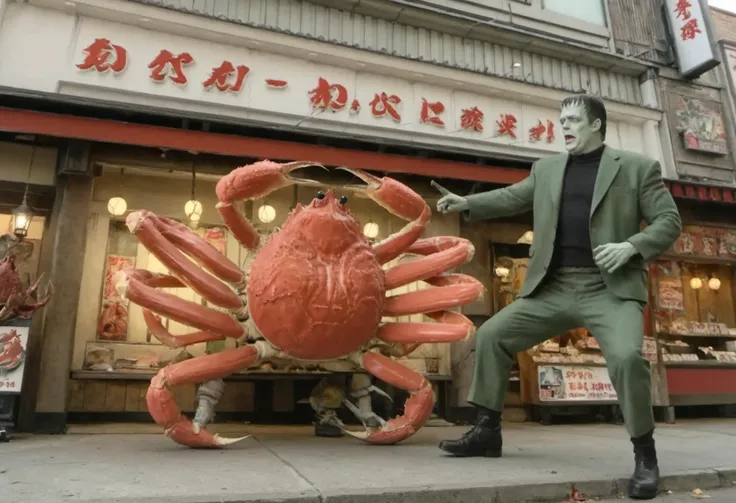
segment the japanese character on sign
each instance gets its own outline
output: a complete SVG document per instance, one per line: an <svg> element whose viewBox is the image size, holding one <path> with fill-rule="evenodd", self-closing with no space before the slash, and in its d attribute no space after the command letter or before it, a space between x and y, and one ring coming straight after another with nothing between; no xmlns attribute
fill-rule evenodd
<svg viewBox="0 0 736 503"><path fill-rule="evenodd" d="M350 112L353 113L357 114L360 110L360 104L358 100L359 99L354 99L352 102L350 109Z"/></svg>
<svg viewBox="0 0 736 503"><path fill-rule="evenodd" d="M376 117L382 117L387 114L396 122L401 122L401 117L396 108L401 102L401 99L395 95L388 95L384 92L380 93L375 93L374 99L370 103L372 114Z"/></svg>
<svg viewBox="0 0 736 503"><path fill-rule="evenodd" d="M546 128L544 124L538 119L537 125L530 128L529 131L529 140L532 142L536 142L541 140L542 135L546 132Z"/></svg>
<svg viewBox="0 0 736 503"><path fill-rule="evenodd" d="M499 136L507 135L516 140L516 132L517 120L515 116L511 114L501 114L500 119L496 121L497 127L497 132Z"/></svg>
<svg viewBox="0 0 736 503"><path fill-rule="evenodd" d="M245 78L250 70L247 66L243 65L234 66L231 62L226 60L218 67L214 67L208 79L203 83L203 87L208 91L214 87L220 91L240 92ZM234 83L228 82L234 76Z"/></svg>
<svg viewBox="0 0 736 503"><path fill-rule="evenodd" d="M159 54L148 66L151 70L150 77L154 82L164 82L167 75L172 82L177 84L184 85L188 82L183 70L184 65L191 64L194 60L187 51L175 56L172 52L164 49Z"/></svg>
<svg viewBox="0 0 736 503"><path fill-rule="evenodd" d="M286 80L272 79L266 79L265 81L267 86L271 88L278 89L284 89L288 86L288 82Z"/></svg>
<svg viewBox="0 0 736 503"><path fill-rule="evenodd" d="M546 127L539 118L537 123L538 124L529 129L529 141L534 142L540 141L545 133L546 131L546 143L553 143L555 139L554 127L554 123L550 120L546 120Z"/></svg>
<svg viewBox="0 0 736 503"><path fill-rule="evenodd" d="M445 109L444 105L440 102L429 102L424 98L422 98L422 107L420 117L421 123L426 124L431 124L440 127L444 127L444 123L439 116Z"/></svg>
<svg viewBox="0 0 736 503"><path fill-rule="evenodd" d="M87 70L94 69L98 72L103 73L109 71L116 73L122 72L127 67L127 50L119 45L112 44L110 40L105 38L97 38L93 43L84 49L86 56L83 62L76 65L79 70Z"/></svg>
<svg viewBox="0 0 736 503"><path fill-rule="evenodd" d="M320 76L317 87L309 91L310 101L313 107L325 110L329 108L335 111L341 110L346 106L348 99L348 93L346 88L340 84L331 84L325 79Z"/></svg>
<svg viewBox="0 0 736 503"><path fill-rule="evenodd" d="M476 105L474 107L462 110L460 125L462 129L470 129L479 132L483 132L483 124L484 114Z"/></svg>
<svg viewBox="0 0 736 503"><path fill-rule="evenodd" d="M697 33L702 33L698 25L698 20L694 18L691 19L681 27L681 38L683 41L695 39Z"/></svg>
<svg viewBox="0 0 736 503"><path fill-rule="evenodd" d="M676 13L676 18L681 18L684 20L688 20L691 16L690 9L693 5L687 0L678 0L678 1L673 11Z"/></svg>

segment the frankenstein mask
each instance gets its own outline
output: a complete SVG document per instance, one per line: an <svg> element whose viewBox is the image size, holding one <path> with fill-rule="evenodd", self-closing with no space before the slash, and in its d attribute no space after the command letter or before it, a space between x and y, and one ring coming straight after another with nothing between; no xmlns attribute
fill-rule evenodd
<svg viewBox="0 0 736 503"><path fill-rule="evenodd" d="M566 149L570 154L577 155L590 152L598 148L603 144L603 140L601 132L602 121L599 119L591 120L585 105L582 101L575 100L571 102L566 103L562 106L560 119L565 141Z"/></svg>

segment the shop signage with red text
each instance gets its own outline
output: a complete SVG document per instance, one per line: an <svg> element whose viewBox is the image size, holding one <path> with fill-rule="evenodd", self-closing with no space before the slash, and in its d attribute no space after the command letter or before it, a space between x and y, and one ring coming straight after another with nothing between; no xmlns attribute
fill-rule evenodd
<svg viewBox="0 0 736 503"><path fill-rule="evenodd" d="M704 16L705 8L703 4L706 0L664 0L664 6L675 49L679 71L684 77L695 78L718 65L718 61L714 45L710 36L709 29Z"/></svg>
<svg viewBox="0 0 736 503"><path fill-rule="evenodd" d="M29 329L28 327L22 327L4 326L0 328L0 394L7 393L16 394L21 393L26 355L26 351Z"/></svg>
<svg viewBox="0 0 736 503"><path fill-rule="evenodd" d="M617 395L610 380L607 369L603 367L591 366L570 366L540 365L538 369L539 385L539 395L540 401L617 401Z"/></svg>
<svg viewBox="0 0 736 503"><path fill-rule="evenodd" d="M380 75L322 64L319 60L299 59L245 48L208 43L147 30L144 37L134 30L94 20L84 20L78 33L72 66L76 75L74 82L92 86L208 103L218 106L243 108L243 117L248 117L248 109L277 113L295 117L295 124L307 125L310 120L318 119L374 127L541 148L553 151L562 151L563 143L558 131L558 110L551 109L425 84L422 75L407 72L398 76Z"/></svg>

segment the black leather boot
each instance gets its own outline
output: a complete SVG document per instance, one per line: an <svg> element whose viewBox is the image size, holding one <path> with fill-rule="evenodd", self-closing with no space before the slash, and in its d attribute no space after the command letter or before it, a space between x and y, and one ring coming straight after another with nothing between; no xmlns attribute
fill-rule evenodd
<svg viewBox="0 0 736 503"><path fill-rule="evenodd" d="M653 438L653 431L643 436L632 440L634 445L635 461L635 469L633 474L629 481L628 488L628 494L630 499L645 500L654 499L658 493L660 477L654 439Z"/></svg>
<svg viewBox="0 0 736 503"><path fill-rule="evenodd" d="M501 413L481 408L478 408L478 414L476 425L470 430L457 440L444 440L440 442L439 448L448 453L458 457L488 457L499 458L502 454Z"/></svg>

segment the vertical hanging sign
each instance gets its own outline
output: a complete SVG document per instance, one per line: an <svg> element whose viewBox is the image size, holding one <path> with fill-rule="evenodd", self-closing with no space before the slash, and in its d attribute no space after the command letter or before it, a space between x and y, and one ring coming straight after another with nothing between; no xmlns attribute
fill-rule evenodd
<svg viewBox="0 0 736 503"><path fill-rule="evenodd" d="M665 0L663 6L672 37L680 73L685 78L691 79L696 78L718 65L719 63L709 24L706 18L706 11L701 0Z"/></svg>

